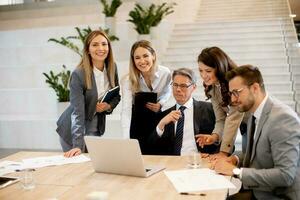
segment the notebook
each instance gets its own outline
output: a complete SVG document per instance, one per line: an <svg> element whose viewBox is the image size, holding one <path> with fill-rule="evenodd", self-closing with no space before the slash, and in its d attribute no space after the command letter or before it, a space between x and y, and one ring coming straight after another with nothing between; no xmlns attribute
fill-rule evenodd
<svg viewBox="0 0 300 200"><path fill-rule="evenodd" d="M105 92L105 93L101 99L100 98L99 102L103 103L101 102L105 102L109 103L112 99L118 95L119 95L120 88L121 87L117 86L113 88Z"/></svg>
<svg viewBox="0 0 300 200"><path fill-rule="evenodd" d="M138 141L135 139L117 139L103 138L96 136L85 136L84 138L92 163L93 167L96 172L117 174L124 175L143 177L147 177L152 175L164 169L166 167L160 166L149 166L145 167Z"/></svg>

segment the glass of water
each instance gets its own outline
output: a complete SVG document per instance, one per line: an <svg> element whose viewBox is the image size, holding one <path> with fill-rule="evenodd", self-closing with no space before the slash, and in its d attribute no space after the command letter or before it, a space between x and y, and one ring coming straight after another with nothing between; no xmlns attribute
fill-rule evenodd
<svg viewBox="0 0 300 200"><path fill-rule="evenodd" d="M196 169L201 167L201 154L198 152L192 152L187 155L188 168Z"/></svg>
<svg viewBox="0 0 300 200"><path fill-rule="evenodd" d="M25 169L21 171L20 177L20 181L22 188L24 188L26 190L30 190L35 188L35 182L33 172L36 170L32 169Z"/></svg>

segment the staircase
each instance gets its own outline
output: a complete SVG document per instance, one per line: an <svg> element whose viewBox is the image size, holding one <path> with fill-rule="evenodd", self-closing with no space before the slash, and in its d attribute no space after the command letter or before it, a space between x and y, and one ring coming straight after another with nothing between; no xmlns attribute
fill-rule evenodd
<svg viewBox="0 0 300 200"><path fill-rule="evenodd" d="M185 67L192 67L195 71L199 78L198 85L202 86L202 81L199 75L197 61L197 57L203 48L213 46L217 46L223 49L238 65L249 64L258 66L262 72L266 85L267 91L289 105L294 109L300 111L297 107L297 102L300 98L299 91L294 88L300 88L300 83L296 81L300 76L300 62L299 49L293 48L297 42L294 25L289 18L289 6L286 0L232 0L228 1L218 0L202 0L199 12L194 22L186 24L176 24L163 60L164 65L172 68ZM205 98L202 87L195 96Z"/></svg>

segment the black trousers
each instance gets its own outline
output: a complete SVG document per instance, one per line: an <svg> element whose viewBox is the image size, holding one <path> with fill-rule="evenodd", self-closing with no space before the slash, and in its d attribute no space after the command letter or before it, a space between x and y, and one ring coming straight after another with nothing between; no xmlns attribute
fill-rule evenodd
<svg viewBox="0 0 300 200"><path fill-rule="evenodd" d="M233 195L227 197L226 200L257 200L254 195L252 190L247 190L243 189L243 186L242 186L239 192Z"/></svg>

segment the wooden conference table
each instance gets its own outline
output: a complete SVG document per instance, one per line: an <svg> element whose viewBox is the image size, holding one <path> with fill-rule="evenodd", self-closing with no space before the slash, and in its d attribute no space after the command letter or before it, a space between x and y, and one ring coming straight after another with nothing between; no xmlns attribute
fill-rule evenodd
<svg viewBox="0 0 300 200"><path fill-rule="evenodd" d="M84 200L88 194L94 191L106 191L109 195L109 200L124 200L128 199L133 200L137 199L146 200L173 200L186 199L191 200L195 199L216 200L221 200L226 198L227 190L220 190L205 192L206 196L184 195L178 194L174 187L162 171L147 178L143 178L119 175L99 173L95 173L90 162L64 165L60 166L55 166L40 168L33 172L35 180L36 186L33 190L24 190L19 183L14 184L10 186L0 190L0 200L53 200L73 200L77 199ZM186 168L186 158L177 156L144 156L145 165L162 165L166 166L166 170L176 170ZM22 161L21 159L44 156L60 155L56 152L19 152L0 160ZM17 172L8 175L13 176L18 176Z"/></svg>

